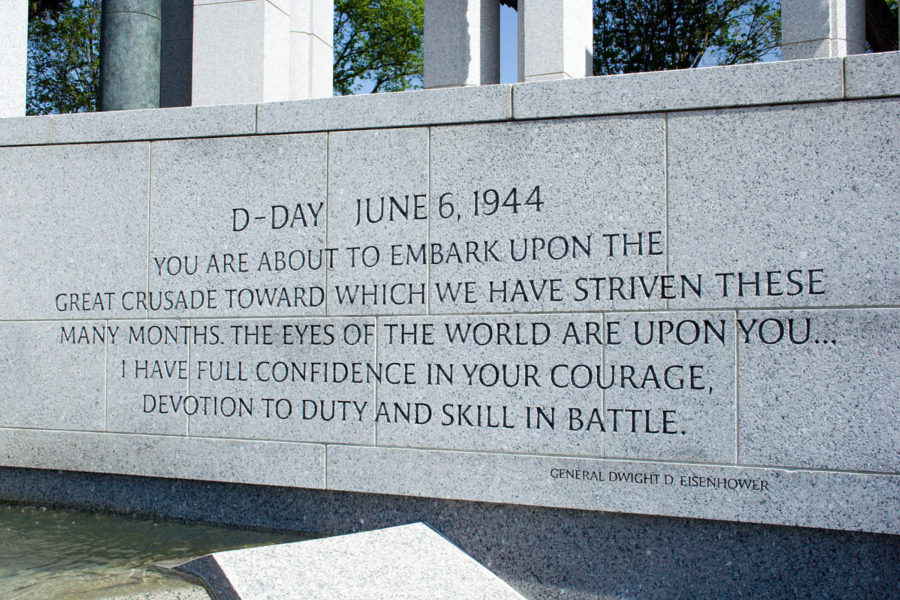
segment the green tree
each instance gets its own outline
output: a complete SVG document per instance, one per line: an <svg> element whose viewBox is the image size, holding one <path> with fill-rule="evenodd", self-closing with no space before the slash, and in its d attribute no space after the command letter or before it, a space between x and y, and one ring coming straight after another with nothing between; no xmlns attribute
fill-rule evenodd
<svg viewBox="0 0 900 600"><path fill-rule="evenodd" d="M99 84L100 0L37 0L30 3L28 58L28 73L26 99L26 114L66 113L96 110Z"/></svg>
<svg viewBox="0 0 900 600"><path fill-rule="evenodd" d="M780 46L780 3L776 0L652 0L646 1L596 0L594 4L594 73L598 75L628 72L640 72L697 67L701 61L724 65L757 61Z"/></svg>
<svg viewBox="0 0 900 600"><path fill-rule="evenodd" d="M365 88L374 92L403 90L421 86L423 67L422 42L424 9L422 0L336 0L334 24L334 89L336 94L342 95L353 94Z"/></svg>

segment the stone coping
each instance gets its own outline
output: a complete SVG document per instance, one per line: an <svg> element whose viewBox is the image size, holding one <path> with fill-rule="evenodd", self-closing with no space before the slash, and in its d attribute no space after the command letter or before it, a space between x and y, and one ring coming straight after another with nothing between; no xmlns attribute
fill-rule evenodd
<svg viewBox="0 0 900 600"><path fill-rule="evenodd" d="M255 104L188 107L0 119L0 146L59 144L208 137L419 126L545 118L690 110L812 102L900 95L900 51L835 58L786 61L732 66L593 77L582 79L440 89Z"/></svg>

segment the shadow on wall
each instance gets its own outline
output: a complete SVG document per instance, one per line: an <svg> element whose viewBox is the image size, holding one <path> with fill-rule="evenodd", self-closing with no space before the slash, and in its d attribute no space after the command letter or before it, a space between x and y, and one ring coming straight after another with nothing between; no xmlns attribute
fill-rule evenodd
<svg viewBox="0 0 900 600"><path fill-rule="evenodd" d="M193 0L162 0L160 67L160 107L191 106L192 66Z"/></svg>

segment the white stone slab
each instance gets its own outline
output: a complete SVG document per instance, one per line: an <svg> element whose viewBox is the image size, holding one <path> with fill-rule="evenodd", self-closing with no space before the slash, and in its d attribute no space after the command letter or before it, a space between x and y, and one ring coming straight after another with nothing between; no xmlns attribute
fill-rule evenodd
<svg viewBox="0 0 900 600"><path fill-rule="evenodd" d="M51 142L52 116L36 116L34 117L20 117L4 119L0 119L0 146L29 146L35 144L47 144Z"/></svg>
<svg viewBox="0 0 900 600"><path fill-rule="evenodd" d="M223 321L193 320L192 327L206 327L207 338L192 341L190 352L190 395L196 398L201 407L190 415L190 435L251 439L368 444L374 443L374 400L377 369L375 357L375 327L373 319L332 319L227 320Z"/></svg>
<svg viewBox="0 0 900 600"><path fill-rule="evenodd" d="M848 310L780 311L738 311L739 399L739 449L741 462L748 464L794 466L867 472L900 472L900 408L897 401L900 396L897 368L900 363L900 309Z"/></svg>
<svg viewBox="0 0 900 600"><path fill-rule="evenodd" d="M324 488L325 446L310 444L192 438L170 436L52 431L0 428L0 457L4 466L145 476L308 488Z"/></svg>
<svg viewBox="0 0 900 600"><path fill-rule="evenodd" d="M434 128L431 137L431 243L441 245L431 268L431 313L586 311L664 307L659 278L665 271L665 215L664 130L662 117L644 116L586 120L565 120ZM472 281L471 301L458 294L455 301L444 291L443 301L437 289ZM653 292L640 294L632 284L639 275L657 283ZM640 233L641 247L632 246L628 257L619 242L636 242ZM474 255L467 254L467 242L473 243ZM457 245L458 258L454 256L452 243Z"/></svg>
<svg viewBox="0 0 900 600"><path fill-rule="evenodd" d="M144 321L115 321L108 324L113 333L107 346L106 397L107 430L114 432L183 435L188 434L185 400L188 391L189 363L189 347L195 335L188 321Z"/></svg>
<svg viewBox="0 0 900 600"><path fill-rule="evenodd" d="M417 248L428 244L428 219L429 131L423 128L338 132L329 135L329 163L328 247L337 249L333 266L328 272L327 302L329 315L360 314L424 313L427 309L427 264L398 257L409 243Z"/></svg>
<svg viewBox="0 0 900 600"><path fill-rule="evenodd" d="M591 115L764 104L774 104L813 100L839 99L843 95L841 59L829 59L756 64L593 77L570 81L537 82L513 86L515 118L526 119L542 117Z"/></svg>
<svg viewBox="0 0 900 600"><path fill-rule="evenodd" d="M897 243L900 215L897 201L900 178L900 101L878 100L866 103L842 103L752 110L730 110L674 115L668 119L668 182L669 272L676 275L703 273L704 295L671 300L670 306L757 307L896 305L900 299L900 247ZM742 276L744 296L737 294Z"/></svg>
<svg viewBox="0 0 900 600"><path fill-rule="evenodd" d="M16 427L102 431L105 427L105 406L104 399L105 377L104 359L108 334L106 321L45 321L41 322L0 322L0 427Z"/></svg>
<svg viewBox="0 0 900 600"><path fill-rule="evenodd" d="M601 456L606 436L630 436L624 417L614 433L610 414L603 411L603 391L594 376L602 367L604 329L601 314L525 315L444 317L440 318L395 317L378 319L378 357L410 365L408 379L378 384L376 420L378 444L388 446ZM605 434L597 423L586 426L595 409L606 425ZM634 435L644 435L643 425Z"/></svg>
<svg viewBox="0 0 900 600"><path fill-rule="evenodd" d="M845 94L847 98L855 98L879 96L900 96L900 52L882 52L849 56L844 59L845 71Z"/></svg>
<svg viewBox="0 0 900 600"><path fill-rule="evenodd" d="M0 80L3 84L0 88L0 118L24 116L26 105L27 39L28 25L28 4L20 2L4 2L0 10L0 39L4 40L0 48Z"/></svg>
<svg viewBox="0 0 900 600"><path fill-rule="evenodd" d="M458 0L454 2L446 2L439 0L426 0L424 8L424 29L423 52L424 59L423 84L426 88L457 86L475 86L499 83L500 68L499 27L500 6L493 0Z"/></svg>
<svg viewBox="0 0 900 600"><path fill-rule="evenodd" d="M865 30L865 0L784 0L781 10L782 50L782 60L790 60L817 57L835 57L864 52L866 47Z"/></svg>
<svg viewBox="0 0 900 600"><path fill-rule="evenodd" d="M146 289L147 188L149 176L149 145L144 143L77 146L0 148L0 215L0 255L15 256L0 272L0 319L101 319L136 315L122 307L122 293Z"/></svg>
<svg viewBox="0 0 900 600"><path fill-rule="evenodd" d="M319 99L310 101L299 101L261 104L258 109L258 133L275 133L355 129L395 126L412 126L479 121L496 121L511 118L511 85L490 86L384 93Z"/></svg>
<svg viewBox="0 0 900 600"><path fill-rule="evenodd" d="M696 518L900 534L900 476L886 475L642 461L638 462L409 449L332 446L328 453L328 488L338 490L531 505Z"/></svg>
<svg viewBox="0 0 900 600"><path fill-rule="evenodd" d="M390 598L398 600L431 600L436 598L520 600L524 597L425 523L414 524L315 540L215 553L177 566L174 570L203 578L216 596L245 600L351 600L361 598Z"/></svg>
<svg viewBox="0 0 900 600"><path fill-rule="evenodd" d="M246 134L255 132L255 105L234 105L229 106L153 109L71 114L53 116L53 142L58 143L72 143L105 141L166 139Z"/></svg>
<svg viewBox="0 0 900 600"><path fill-rule="evenodd" d="M288 98L290 87L289 77L290 51L289 45L290 17L289 3L283 0L275 3L265 0L245 0L221 3L194 0L193 41L192 100L193 105L229 104L284 100Z"/></svg>
<svg viewBox="0 0 900 600"><path fill-rule="evenodd" d="M564 0L560 2L523 2L517 7L518 17L518 78L519 82L586 77L592 75L593 59L593 3L588 0Z"/></svg>
<svg viewBox="0 0 900 600"><path fill-rule="evenodd" d="M294 316L324 314L325 260L317 260L324 246L326 221L326 135L300 135L294 136L248 137L158 142L152 145L153 177L150 186L151 199L149 280L152 291L198 290L198 304L164 304L152 316ZM296 262L278 261L279 255L288 258L297 250Z"/></svg>

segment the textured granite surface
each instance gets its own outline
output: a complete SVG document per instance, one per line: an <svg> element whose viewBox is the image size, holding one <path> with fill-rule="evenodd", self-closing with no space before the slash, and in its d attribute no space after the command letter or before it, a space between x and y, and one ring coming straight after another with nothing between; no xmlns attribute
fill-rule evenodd
<svg viewBox="0 0 900 600"><path fill-rule="evenodd" d="M294 543L214 553L205 557L179 565L174 569L203 578L217 599L264 600L308 599L313 600L347 600L388 597L400 600L429 600L438 598L471 599L493 598L515 600L523 597L433 529L421 522L390 528Z"/></svg>
<svg viewBox="0 0 900 600"><path fill-rule="evenodd" d="M391 496L138 477L0 468L0 499L225 523L241 526L297 530L332 535L371 530L419 521L426 522L525 596L532 599L587 600L642 598L650 599L747 597L770 598L892 598L900 594L900 536L710 521Z"/></svg>

